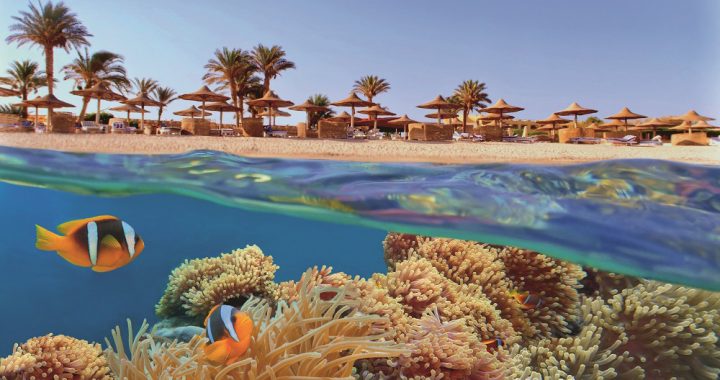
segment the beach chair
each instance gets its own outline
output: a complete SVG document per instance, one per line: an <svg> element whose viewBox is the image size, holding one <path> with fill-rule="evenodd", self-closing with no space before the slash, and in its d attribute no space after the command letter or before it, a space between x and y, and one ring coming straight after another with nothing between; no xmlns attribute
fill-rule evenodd
<svg viewBox="0 0 720 380"><path fill-rule="evenodd" d="M610 138L604 139L604 142L614 145L634 145L638 144L637 139L637 137L633 135L627 135L621 138Z"/></svg>
<svg viewBox="0 0 720 380"><path fill-rule="evenodd" d="M128 132L128 131L124 122L120 121L114 121L111 125L110 132L113 134L123 134Z"/></svg>
<svg viewBox="0 0 720 380"><path fill-rule="evenodd" d="M603 138L589 137L575 137L569 139L568 142L575 144L599 144L603 142Z"/></svg>
<svg viewBox="0 0 720 380"><path fill-rule="evenodd" d="M659 146L663 146L662 137L658 135L652 138L653 139L641 140L638 144L638 146L650 147Z"/></svg>
<svg viewBox="0 0 720 380"><path fill-rule="evenodd" d="M709 138L709 145L712 146L720 146L720 137L713 137Z"/></svg>
<svg viewBox="0 0 720 380"><path fill-rule="evenodd" d="M106 131L105 130L104 126L95 124L95 122L91 121L82 121L81 124L81 128L82 132L87 133L103 133Z"/></svg>
<svg viewBox="0 0 720 380"><path fill-rule="evenodd" d="M377 129L373 129L367 132L367 139L370 140L379 140L383 139L384 135L382 132Z"/></svg>

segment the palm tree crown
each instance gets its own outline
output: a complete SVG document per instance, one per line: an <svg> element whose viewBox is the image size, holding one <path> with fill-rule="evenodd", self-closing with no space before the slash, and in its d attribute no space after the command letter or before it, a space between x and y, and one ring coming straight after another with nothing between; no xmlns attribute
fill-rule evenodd
<svg viewBox="0 0 720 380"><path fill-rule="evenodd" d="M251 62L251 58L249 53L240 49L230 49L224 47L215 51L214 58L210 59L204 67L208 72L202 77L206 83L219 85L216 90L229 90L231 98L235 107L239 107L240 111L236 113L236 122L238 123L244 107L243 102L244 94L239 94L239 82L243 82L247 75L253 73L255 69Z"/></svg>
<svg viewBox="0 0 720 380"><path fill-rule="evenodd" d="M0 77L0 83L6 84L19 92L23 101L27 100L29 92L37 92L38 88L47 85L47 79L42 71L38 69L40 64L27 60L22 61L15 61L11 63L10 67L7 71L8 77ZM22 107L21 114L23 118L27 117L27 107Z"/></svg>
<svg viewBox="0 0 720 380"><path fill-rule="evenodd" d="M373 102L374 97L382 93L386 92L390 90L390 84L384 79L374 75L366 75L356 81L353 87L353 90L362 93L366 97L369 102Z"/></svg>
<svg viewBox="0 0 720 380"><path fill-rule="evenodd" d="M487 93L485 93L486 88L486 84L475 80L467 80L463 82L455 89L452 97L463 107L463 132L466 132L467 124L467 120L469 113L476 109L484 108L490 101Z"/></svg>
<svg viewBox="0 0 720 380"><path fill-rule="evenodd" d="M335 112L331 109L327 111L321 112L310 112L310 124L309 128L314 125L321 119L328 118L334 116ZM306 99L310 103L319 106L323 106L330 107L330 101L327 95L321 94L315 94Z"/></svg>
<svg viewBox="0 0 720 380"><path fill-rule="evenodd" d="M252 62L256 69L264 74L263 89L263 94L270 90L270 81L278 76L283 71L296 68L295 64L285 58L286 53L281 46L275 45L269 47L259 44L253 49L251 57Z"/></svg>
<svg viewBox="0 0 720 380"><path fill-rule="evenodd" d="M149 96L159 85L157 81L153 79L149 78L133 78L132 83L135 88L138 95L144 95Z"/></svg>
<svg viewBox="0 0 720 380"><path fill-rule="evenodd" d="M161 119L164 109L168 104L177 99L176 93L172 88L168 87L164 87L157 85L153 91L155 100L161 104L158 110L158 117L157 121L158 123L158 127L160 127Z"/></svg>
<svg viewBox="0 0 720 380"><path fill-rule="evenodd" d="M90 55L86 48L84 54L78 50L78 55L73 61L61 68L65 75L64 80L73 79L76 89L86 89L98 83L106 85L112 85L122 92L129 88L130 83L126 76L126 71L123 65L123 58L121 55L107 51L101 50ZM83 120L90 98L84 96L82 105L78 120Z"/></svg>

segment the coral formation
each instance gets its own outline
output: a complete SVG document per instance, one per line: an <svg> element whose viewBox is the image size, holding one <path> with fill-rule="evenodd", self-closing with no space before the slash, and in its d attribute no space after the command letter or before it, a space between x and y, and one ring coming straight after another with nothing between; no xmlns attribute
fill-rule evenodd
<svg viewBox="0 0 720 380"><path fill-rule="evenodd" d="M223 303L239 306L251 296L265 297L271 299L275 298L276 288L274 277L278 266L274 264L271 256L265 256L259 247L253 245L242 249L237 249L229 253L225 253L217 257L188 260L172 271L167 287L156 308L157 315L163 317L172 317L183 315L193 318L196 322L202 320L213 306Z"/></svg>
<svg viewBox="0 0 720 380"><path fill-rule="evenodd" d="M0 379L6 380L25 379L37 379L108 380L112 379L108 365L103 355L99 344L91 344L86 341L62 335L49 335L33 338L22 344L15 346L11 355L0 360Z"/></svg>
<svg viewBox="0 0 720 380"><path fill-rule="evenodd" d="M315 275L309 270L297 284L299 291L294 302L289 304L281 300L275 309L264 299L252 298L244 303L241 309L251 315L254 322L253 335L249 350L240 361L228 366L216 366L203 359L202 348L207 339L197 336L187 343L158 343L150 336L143 335L148 325L143 325L138 334L127 343L130 350L126 351L119 327L113 333L114 349L107 351L109 365L118 376L129 380L178 378L207 379L260 379L303 378L346 379L352 375L354 363L359 359L376 358L392 358L408 352L406 348L387 339L388 333L377 328L387 323L383 317L361 313L356 310L361 302L354 293L352 286L333 289L335 296L330 299L322 296L323 290L315 287Z"/></svg>

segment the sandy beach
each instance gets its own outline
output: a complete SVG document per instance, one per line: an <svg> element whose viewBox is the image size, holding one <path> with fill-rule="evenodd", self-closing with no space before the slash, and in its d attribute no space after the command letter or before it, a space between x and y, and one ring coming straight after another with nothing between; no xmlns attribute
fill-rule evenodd
<svg viewBox="0 0 720 380"><path fill-rule="evenodd" d="M485 142L481 143L463 142L438 142L374 141L359 140L354 141L305 139L197 137L126 135L79 135L4 133L0 135L0 145L15 147L58 150L74 152L90 152L140 154L172 154L204 149L222 151L234 154L255 157L303 158L382 162L485 163L493 162L548 163L562 164L612 159L659 159L701 164L720 165L720 147L677 146L647 147L635 147L600 145L583 145L544 143L528 144Z"/></svg>

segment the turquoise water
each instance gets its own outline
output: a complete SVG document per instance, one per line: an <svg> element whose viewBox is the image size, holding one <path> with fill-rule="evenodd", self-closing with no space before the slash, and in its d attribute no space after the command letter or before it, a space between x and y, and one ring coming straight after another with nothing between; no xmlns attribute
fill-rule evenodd
<svg viewBox="0 0 720 380"><path fill-rule="evenodd" d="M210 151L168 156L79 154L0 148L0 228L4 248L0 260L0 301L13 306L0 314L0 356L9 353L13 342L52 332L98 341L109 334L109 329L127 319L153 318L153 307L162 294L170 271L187 258L211 256L256 243L280 265L276 280L297 279L309 265L332 265L336 270L365 277L384 270L381 242L388 230L451 237L534 249L554 257L610 271L720 291L720 168L644 160L618 161L568 166L395 164L246 158ZM131 224L145 241L146 249L134 263L109 273L97 273L70 265L53 253L35 249L35 223L51 229L65 221L104 214L116 215Z"/></svg>

